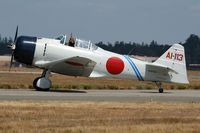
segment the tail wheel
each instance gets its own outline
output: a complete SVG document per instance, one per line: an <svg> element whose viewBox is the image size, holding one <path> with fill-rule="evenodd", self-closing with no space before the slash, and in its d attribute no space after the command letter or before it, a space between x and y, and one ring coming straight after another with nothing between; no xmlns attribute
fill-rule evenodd
<svg viewBox="0 0 200 133"><path fill-rule="evenodd" d="M160 82L155 82L159 89L159 91L158 89L159 93L163 93L163 91L164 91L162 87L162 83Z"/></svg>
<svg viewBox="0 0 200 133"><path fill-rule="evenodd" d="M163 93L163 88L159 88L159 93Z"/></svg>

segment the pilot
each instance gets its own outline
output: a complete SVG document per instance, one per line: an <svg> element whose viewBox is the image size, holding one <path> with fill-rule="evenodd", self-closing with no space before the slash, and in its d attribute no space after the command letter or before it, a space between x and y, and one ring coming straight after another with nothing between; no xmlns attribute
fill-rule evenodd
<svg viewBox="0 0 200 133"><path fill-rule="evenodd" d="M70 46L74 47L75 45L75 41L73 37L72 36L72 31L70 34L69 46Z"/></svg>

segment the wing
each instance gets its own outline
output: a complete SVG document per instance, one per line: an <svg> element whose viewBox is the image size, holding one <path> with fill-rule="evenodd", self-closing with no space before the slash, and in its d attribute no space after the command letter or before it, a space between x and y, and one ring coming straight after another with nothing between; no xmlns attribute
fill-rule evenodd
<svg viewBox="0 0 200 133"><path fill-rule="evenodd" d="M89 76L92 72L96 64L97 63L87 58L83 57L76 56L71 58L63 59L55 61L37 61L35 64L36 66L44 68L49 69L53 72L67 75L74 76Z"/></svg>

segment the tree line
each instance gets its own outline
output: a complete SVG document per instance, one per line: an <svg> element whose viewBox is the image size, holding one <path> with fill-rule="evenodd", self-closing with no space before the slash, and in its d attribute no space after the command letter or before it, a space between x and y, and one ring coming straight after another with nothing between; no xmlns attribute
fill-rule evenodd
<svg viewBox="0 0 200 133"><path fill-rule="evenodd" d="M102 42L97 43L96 45L106 50L107 50L121 54L128 55L126 54L130 55L149 56L154 56L158 57L162 55L170 46L171 45L165 44L159 44L155 41L153 40L150 44L130 42L127 43L122 41L121 42L117 41L113 44L109 43L106 44ZM200 64L200 39L197 35L193 34L191 34L186 40L184 43L180 43L185 49L186 60L187 66L190 64Z"/></svg>
<svg viewBox="0 0 200 133"><path fill-rule="evenodd" d="M144 43L127 42L121 41L117 41L113 44L108 42L109 43L103 43L102 41L98 43L96 43L96 45L106 50L121 54L126 55L130 55L149 56L156 56L158 57L162 55L170 46L171 45L165 44L159 44L155 41L153 40L150 44ZM200 39L197 35L193 34L191 34L186 40L184 43L179 43L185 47L186 60L187 64L200 64ZM0 55L7 55L11 54L11 51L7 48L8 44L9 46L13 41L11 37L1 37L1 34L0 36Z"/></svg>
<svg viewBox="0 0 200 133"><path fill-rule="evenodd" d="M1 37L1 34L0 36L0 55L7 55L11 54L11 51L6 47L9 45L13 42L12 38L10 36L9 38L5 37Z"/></svg>

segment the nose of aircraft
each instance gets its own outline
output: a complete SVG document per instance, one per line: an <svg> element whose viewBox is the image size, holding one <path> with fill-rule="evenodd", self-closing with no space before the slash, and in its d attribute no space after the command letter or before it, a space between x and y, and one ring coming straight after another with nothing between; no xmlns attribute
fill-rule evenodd
<svg viewBox="0 0 200 133"><path fill-rule="evenodd" d="M14 52L14 59L17 61L28 65L32 65L32 63L34 56L36 44L37 38L35 37L25 36L21 36L17 38L16 45Z"/></svg>

